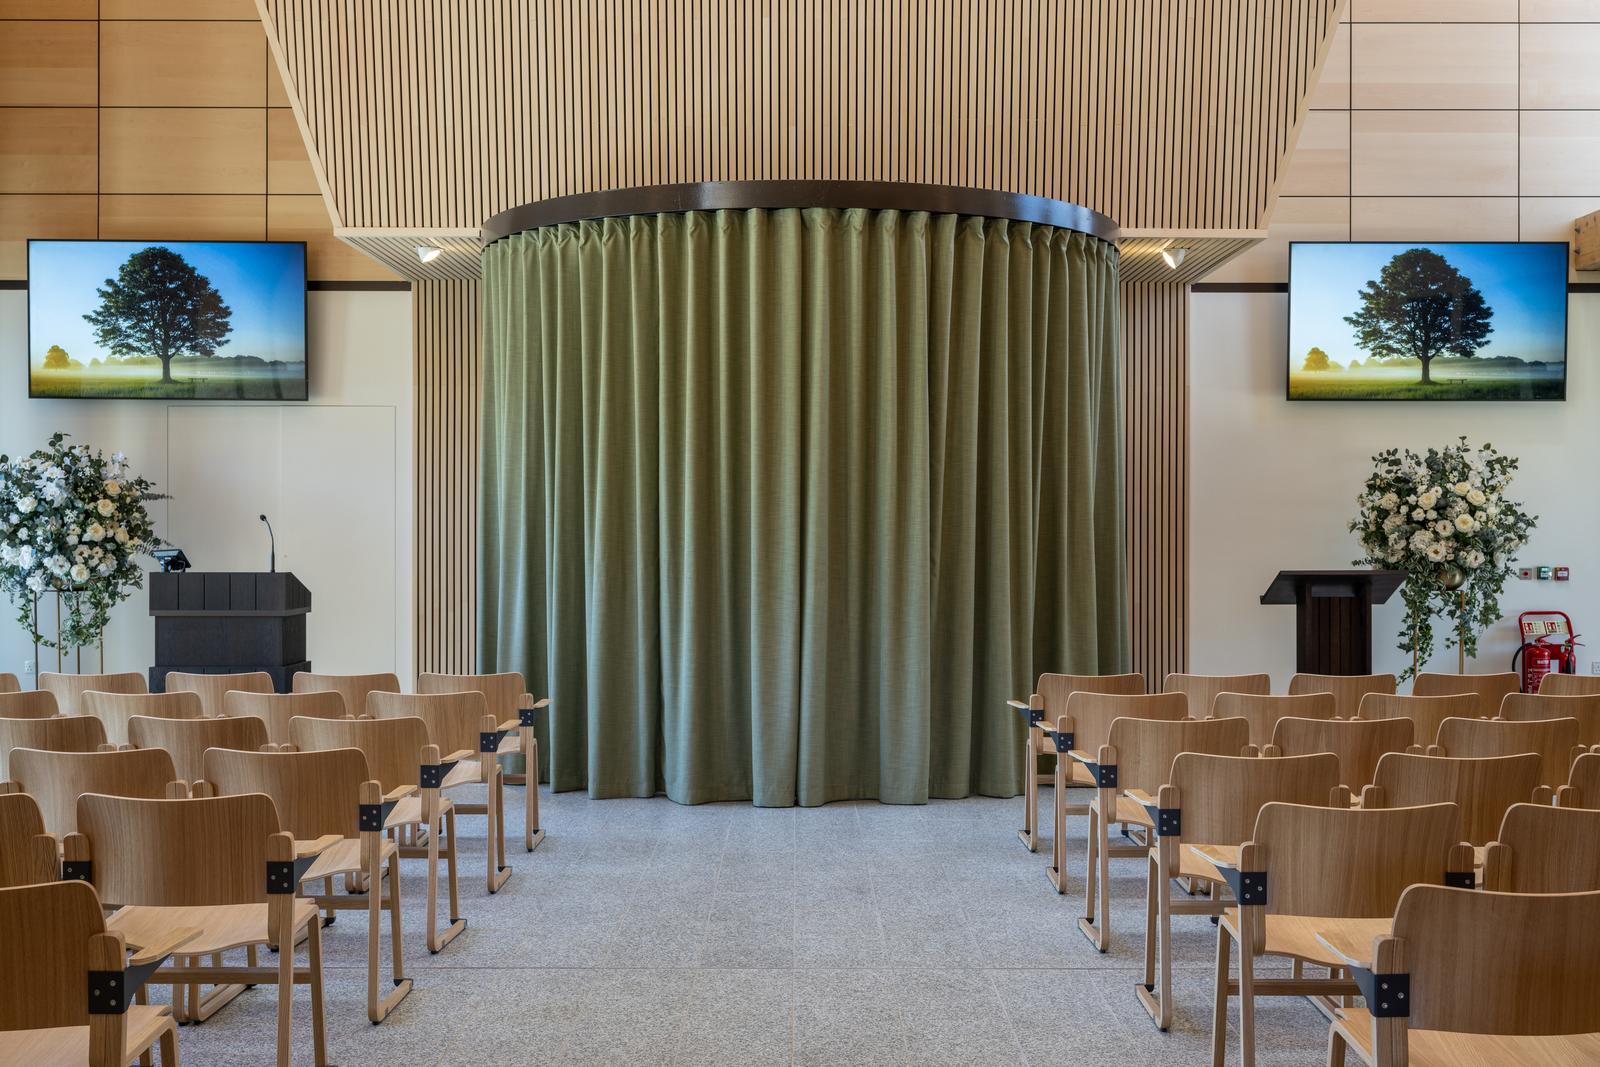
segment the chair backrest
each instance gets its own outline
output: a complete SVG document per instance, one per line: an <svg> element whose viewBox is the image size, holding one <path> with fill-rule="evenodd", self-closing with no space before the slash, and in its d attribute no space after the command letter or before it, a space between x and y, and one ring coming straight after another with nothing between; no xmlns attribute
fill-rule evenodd
<svg viewBox="0 0 1600 1067"><path fill-rule="evenodd" d="M1380 918L1392 915L1402 892L1415 883L1442 885L1451 866L1452 850L1460 842L1458 809L1452 804L1386 809L1357 809L1269 803L1262 807L1251 839L1253 860L1248 869L1267 871L1267 909L1269 913L1344 918Z"/></svg>
<svg viewBox="0 0 1600 1067"><path fill-rule="evenodd" d="M1600 745L1600 693L1592 694L1556 695L1512 693L1504 698L1497 717L1511 721L1523 721L1573 718L1579 721L1578 743L1586 747Z"/></svg>
<svg viewBox="0 0 1600 1067"><path fill-rule="evenodd" d="M1393 695L1396 691L1396 677L1392 674L1344 675L1330 675L1298 673L1291 677L1287 692L1292 695L1315 693L1331 693L1335 700L1335 716L1341 718L1353 718L1357 716L1363 698L1368 694Z"/></svg>
<svg viewBox="0 0 1600 1067"><path fill-rule="evenodd" d="M1358 791L1372 781L1379 759L1386 753L1403 752L1412 744L1413 724L1410 719L1342 720L1289 719L1280 719L1274 731L1273 744L1276 755L1288 756L1330 752L1338 756L1341 767L1341 782L1353 791Z"/></svg>
<svg viewBox="0 0 1600 1067"><path fill-rule="evenodd" d="M1115 695L1143 695L1146 691L1145 675L1132 673L1113 675L1078 675L1045 673L1039 676L1035 692L1041 698L1046 714L1044 725L1051 725L1056 718L1065 713L1068 700L1074 692L1082 692Z"/></svg>
<svg viewBox="0 0 1600 1067"><path fill-rule="evenodd" d="M87 792L113 796L158 799L166 797L169 784L177 780L171 757L162 749L97 752L52 752L40 750L18 749L11 754L11 780L36 799L48 832L59 837L76 831L77 798Z"/></svg>
<svg viewBox="0 0 1600 1067"><path fill-rule="evenodd" d="M1116 750L1117 784L1119 789L1140 789L1154 796L1170 777L1174 760L1182 753L1198 753L1223 756L1238 756L1249 743L1249 723L1239 718L1157 720L1122 717L1111 724L1108 743Z"/></svg>
<svg viewBox="0 0 1600 1067"><path fill-rule="evenodd" d="M300 672L292 676L291 687L294 693L322 692L327 691L339 693L344 700L348 714L356 717L365 716L368 694L372 692L399 692L401 688L398 677L392 673L355 675L337 675Z"/></svg>
<svg viewBox="0 0 1600 1067"><path fill-rule="evenodd" d="M72 674L48 672L41 672L38 677L38 688L52 693L56 698L61 714L66 715L82 714L79 701L82 694L89 691L119 693L143 693L149 690L145 676L137 672L128 672L101 674Z"/></svg>
<svg viewBox="0 0 1600 1067"><path fill-rule="evenodd" d="M92 856L91 880L102 901L122 905L181 907L265 903L268 839L280 830L273 800L262 794L170 800L145 800L86 794L79 798L77 823Z"/></svg>
<svg viewBox="0 0 1600 1067"><path fill-rule="evenodd" d="M255 693L234 690L225 694L222 703L222 715L229 717L255 717L265 724L269 743L276 745L291 744L289 724L294 717L333 719L345 718L347 714L344 698L338 693L330 690L283 694L275 693Z"/></svg>
<svg viewBox="0 0 1600 1067"><path fill-rule="evenodd" d="M1600 809L1600 753L1592 752L1578 756L1570 770L1568 783L1558 791L1559 803L1565 807Z"/></svg>
<svg viewBox="0 0 1600 1067"><path fill-rule="evenodd" d="M1181 817L1181 835L1185 842L1214 845L1239 845L1252 835L1260 808L1270 802L1313 805L1329 805L1340 782L1338 757L1328 753L1269 759L1185 752L1173 759L1169 783L1175 788Z"/></svg>
<svg viewBox="0 0 1600 1067"><path fill-rule="evenodd" d="M1473 694L1479 699L1474 717L1491 717L1496 714L1505 696L1520 691L1521 679L1517 672L1481 674L1451 674L1422 672L1417 675L1412 685L1412 696L1427 696Z"/></svg>
<svg viewBox="0 0 1600 1067"><path fill-rule="evenodd" d="M1567 674L1557 672L1547 674L1543 677L1538 691L1540 695L1559 696L1586 695L1600 695L1600 676L1592 675Z"/></svg>
<svg viewBox="0 0 1600 1067"><path fill-rule="evenodd" d="M1224 692L1258 695L1270 694L1270 676L1266 674L1226 675L1205 675L1173 673L1167 675L1163 687L1163 693L1182 693L1188 698L1188 716L1198 719L1212 717L1212 705L1217 695Z"/></svg>
<svg viewBox="0 0 1600 1067"><path fill-rule="evenodd" d="M170 754L180 779L190 783L204 778L204 755L207 749L218 748L258 751L268 743L265 724L256 718L202 718L186 720L135 717L129 721L130 743L137 748L163 748Z"/></svg>
<svg viewBox="0 0 1600 1067"><path fill-rule="evenodd" d="M74 880L0 889L0 943L7 947L0 954L0 1032L88 1025L88 972L103 969L103 962L91 959L91 939L105 931L102 907L91 886Z"/></svg>
<svg viewBox="0 0 1600 1067"><path fill-rule="evenodd" d="M1136 695L1102 694L1079 690L1069 696L1065 709L1065 717L1071 717L1075 748L1093 755L1108 741L1112 723L1119 718L1136 718L1176 721L1187 717L1187 703L1182 694L1140 694Z"/></svg>
<svg viewBox="0 0 1600 1067"><path fill-rule="evenodd" d="M37 801L26 792L0 793L0 888L54 881L59 877L56 840L44 836L47 832ZM4 967L4 960L12 955L11 945L0 936L0 944L6 944L6 951L0 951L0 968Z"/></svg>
<svg viewBox="0 0 1600 1067"><path fill-rule="evenodd" d="M199 674L180 672L169 672L164 679L167 692L190 692L198 695L204 709L203 714L209 717L218 717L224 714L223 709L224 695L231 691L251 693L270 693L275 691L271 675L265 672L257 672L222 674Z"/></svg>
<svg viewBox="0 0 1600 1067"><path fill-rule="evenodd" d="M1411 1003L1408 1024L1411 1029L1493 1035L1574 1035L1600 1032L1600 999L1594 992L1600 981L1600 892L1546 895L1502 893L1419 885L1405 891L1393 917L1393 936L1402 942L1405 968L1410 977ZM1497 1062L1491 1053L1478 1063Z"/></svg>
<svg viewBox="0 0 1600 1067"><path fill-rule="evenodd" d="M1425 748L1435 743L1439 726L1445 719L1454 717L1465 718L1482 717L1477 713L1481 702L1475 693L1428 696L1370 694L1364 697L1359 705L1358 718L1369 720L1408 718L1414 723L1413 742Z"/></svg>
<svg viewBox="0 0 1600 1067"><path fill-rule="evenodd" d="M21 691L19 680L15 674L7 672L0 672L0 694L9 693L13 693Z"/></svg>
<svg viewBox="0 0 1600 1067"><path fill-rule="evenodd" d="M475 690L462 692L404 694L375 692L368 696L368 709L373 716L381 719L420 718L427 724L430 741L439 747L441 757L462 750L478 754L480 735L489 716L488 705L483 693Z"/></svg>
<svg viewBox="0 0 1600 1067"><path fill-rule="evenodd" d="M1451 718L1441 724L1438 740L1439 754L1460 757L1485 757L1538 752L1542 760L1540 783L1554 788L1567 782L1579 736L1579 720L1569 718L1546 720L1516 721Z"/></svg>
<svg viewBox="0 0 1600 1067"><path fill-rule="evenodd" d="M45 718L59 715L59 707L53 694L43 690L0 692L0 718Z"/></svg>
<svg viewBox="0 0 1600 1067"><path fill-rule="evenodd" d="M1529 802L1540 784L1542 759L1535 753L1483 758L1456 758L1393 752L1380 757L1372 784L1362 794L1362 807L1412 807L1449 802L1460 807L1463 840L1481 846L1495 838L1506 810L1515 804Z"/></svg>
<svg viewBox="0 0 1600 1067"><path fill-rule="evenodd" d="M365 756L369 778L379 782L386 794L401 786L419 784L420 760L424 747L431 744L427 723L422 719L413 717L377 719L326 719L296 718L290 723L291 739L295 747L303 752L337 749L359 749Z"/></svg>
<svg viewBox="0 0 1600 1067"><path fill-rule="evenodd" d="M212 749L204 754L205 779L219 795L262 793L273 799L281 827L299 840L312 840L332 833L347 838L360 835L358 809L362 784L368 781L366 758L359 749L332 749L319 751L267 753Z"/></svg>
<svg viewBox="0 0 1600 1067"><path fill-rule="evenodd" d="M521 672L505 672L492 674L456 674L418 673L416 681L416 693L421 694L437 694L476 691L485 697L489 713L495 716L497 722L504 722L518 718L518 709L522 696L528 692Z"/></svg>
<svg viewBox="0 0 1600 1067"><path fill-rule="evenodd" d="M200 698L192 692L142 693L112 693L89 691L80 695L80 714L99 719L105 727L108 742L118 746L130 744L127 729L128 720L136 716L176 719L200 718L204 712Z"/></svg>
<svg viewBox="0 0 1600 1067"><path fill-rule="evenodd" d="M1600 810L1552 807L1545 804L1521 803L1508 808L1495 840L1486 850L1484 865L1484 888L1502 892L1533 893L1565 893L1600 891Z"/></svg>
<svg viewBox="0 0 1600 1067"><path fill-rule="evenodd" d="M1231 693L1219 693L1212 704L1211 716L1218 718L1241 717L1248 721L1250 728L1250 743L1261 747L1271 743L1277 722L1282 718L1329 719L1335 717L1336 701L1332 693L1310 692L1296 695L1270 695Z"/></svg>
<svg viewBox="0 0 1600 1067"><path fill-rule="evenodd" d="M93 752L107 743L104 727L98 719L82 716L60 716L51 718L27 719L0 719L0 778L9 778L9 755L12 750L23 748L70 752Z"/></svg>

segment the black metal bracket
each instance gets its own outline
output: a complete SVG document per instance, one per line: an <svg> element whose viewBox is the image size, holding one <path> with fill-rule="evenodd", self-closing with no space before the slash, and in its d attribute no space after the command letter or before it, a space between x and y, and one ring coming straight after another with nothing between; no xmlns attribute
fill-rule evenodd
<svg viewBox="0 0 1600 1067"><path fill-rule="evenodd" d="M539 709L535 708L519 708L518 713L520 726L525 727L532 727L536 725L536 716Z"/></svg>
<svg viewBox="0 0 1600 1067"><path fill-rule="evenodd" d="M1444 886L1463 889L1477 889L1477 883L1476 876L1474 871L1446 871L1444 877Z"/></svg>
<svg viewBox="0 0 1600 1067"><path fill-rule="evenodd" d="M384 830L388 817L397 804L395 800L386 800L378 804L358 804L358 827L361 832L380 832Z"/></svg>
<svg viewBox="0 0 1600 1067"><path fill-rule="evenodd" d="M87 1010L89 1015L112 1015L123 1014L134 1001L135 996L150 978L169 957L164 956L155 961L114 971L91 970L87 972Z"/></svg>
<svg viewBox="0 0 1600 1067"><path fill-rule="evenodd" d="M62 862L61 873L61 881L71 881L92 882L93 860L66 860Z"/></svg>
<svg viewBox="0 0 1600 1067"><path fill-rule="evenodd" d="M1085 762L1084 765L1090 774L1095 780L1097 787L1103 789L1118 789L1118 769L1116 765L1103 765L1092 762Z"/></svg>
<svg viewBox="0 0 1600 1067"><path fill-rule="evenodd" d="M1219 869L1234 895L1236 902L1242 906L1265 906L1267 902L1267 875L1265 871L1256 872L1242 871L1232 867L1221 867Z"/></svg>
<svg viewBox="0 0 1600 1067"><path fill-rule="evenodd" d="M266 894L273 895L295 893L302 877L315 861L316 855L300 856L290 861L266 861Z"/></svg>
<svg viewBox="0 0 1600 1067"><path fill-rule="evenodd" d="M1052 740L1057 754L1065 754L1070 752L1075 744L1075 735L1071 732L1060 732L1052 730L1045 730L1046 736Z"/></svg>
<svg viewBox="0 0 1600 1067"><path fill-rule="evenodd" d="M1350 971L1366 1001L1368 1010L1374 1018L1409 1018L1409 974L1375 974L1370 970L1350 966Z"/></svg>
<svg viewBox="0 0 1600 1067"><path fill-rule="evenodd" d="M1180 808L1154 808L1154 829L1157 837L1181 837L1182 818ZM1153 810L1147 806L1147 811Z"/></svg>
<svg viewBox="0 0 1600 1067"><path fill-rule="evenodd" d="M419 786L423 789L436 789L441 787L446 776L457 765L453 762L447 762L436 764L422 764L419 769Z"/></svg>
<svg viewBox="0 0 1600 1067"><path fill-rule="evenodd" d="M1019 713L1024 716L1027 722L1030 727L1034 726L1044 720L1045 712L1044 708L1035 708L1029 707L1024 709L1018 709Z"/></svg>
<svg viewBox="0 0 1600 1067"><path fill-rule="evenodd" d="M497 753L500 744L509 732L505 730L480 732L480 753Z"/></svg>

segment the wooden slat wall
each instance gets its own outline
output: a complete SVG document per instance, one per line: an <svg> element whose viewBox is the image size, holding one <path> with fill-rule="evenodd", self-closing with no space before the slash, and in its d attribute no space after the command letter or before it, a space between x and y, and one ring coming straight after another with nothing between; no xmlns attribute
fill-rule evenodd
<svg viewBox="0 0 1600 1067"><path fill-rule="evenodd" d="M423 281L414 283L415 495L416 670L466 674L476 670L476 595L478 448L482 378L482 289L477 281Z"/></svg>

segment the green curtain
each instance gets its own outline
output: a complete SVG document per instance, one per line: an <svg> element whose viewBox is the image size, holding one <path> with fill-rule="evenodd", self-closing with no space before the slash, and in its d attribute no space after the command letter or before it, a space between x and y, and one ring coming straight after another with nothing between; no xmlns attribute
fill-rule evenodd
<svg viewBox="0 0 1600 1067"><path fill-rule="evenodd" d="M486 248L479 616L481 669L520 671L553 702L551 783L600 797L666 795L683 803L751 798L760 805L819 804L850 797L909 803L971 794L1014 795L1022 785L1022 729L1002 701L1029 692L1038 671L1120 671L1128 668L1115 249L1083 234L1006 220L890 211L810 209L672 214L594 220L527 231Z"/></svg>

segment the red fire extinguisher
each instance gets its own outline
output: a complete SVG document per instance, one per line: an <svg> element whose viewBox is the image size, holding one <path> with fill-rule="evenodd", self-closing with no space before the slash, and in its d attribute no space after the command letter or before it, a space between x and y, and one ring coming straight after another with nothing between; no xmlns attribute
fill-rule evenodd
<svg viewBox="0 0 1600 1067"><path fill-rule="evenodd" d="M1523 693L1537 693L1545 675L1549 673L1575 673L1577 638L1569 615L1559 611L1522 612L1519 616L1519 626L1524 642L1512 657L1512 669L1517 670L1517 659L1521 658L1521 687Z"/></svg>

